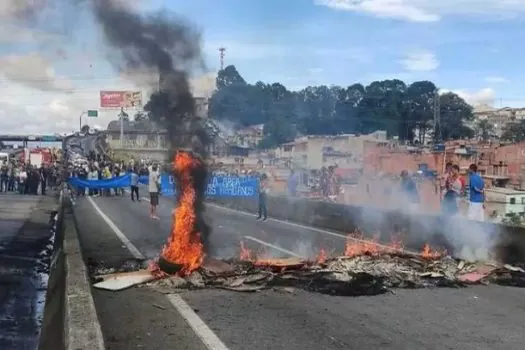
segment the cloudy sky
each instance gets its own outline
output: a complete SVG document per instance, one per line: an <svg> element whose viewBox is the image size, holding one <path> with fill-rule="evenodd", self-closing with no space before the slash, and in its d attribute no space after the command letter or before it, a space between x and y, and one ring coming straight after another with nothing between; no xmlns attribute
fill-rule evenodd
<svg viewBox="0 0 525 350"><path fill-rule="evenodd" d="M201 30L207 71L196 73L193 83L196 95L207 94L212 86L214 73L219 67L219 47L226 47L226 64L234 64L248 81L280 82L293 90L315 84L349 85L355 82L367 83L374 80L398 78L408 82L426 79L434 81L441 89L458 92L471 103L485 102L498 106L525 106L525 66L521 62L520 38L525 36L525 0L248 0L135 0L142 11L168 7L188 18ZM0 119L3 133L34 133L70 131L78 127L78 118L82 111L99 108L99 90L141 89L147 94L147 86L114 71L105 60L108 54L101 43L100 34L88 15L81 14L63 21L52 21L42 26L28 26L15 19L26 4L45 0L2 0L0 4L0 66ZM99 119L89 119L90 124L105 126L115 115L115 111L101 111Z"/></svg>

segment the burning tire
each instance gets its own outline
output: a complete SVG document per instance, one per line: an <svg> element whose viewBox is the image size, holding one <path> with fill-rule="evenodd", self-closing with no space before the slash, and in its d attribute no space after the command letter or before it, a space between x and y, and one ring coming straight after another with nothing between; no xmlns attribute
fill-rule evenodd
<svg viewBox="0 0 525 350"><path fill-rule="evenodd" d="M167 274L172 275L176 274L181 270L182 266L178 264L172 263L166 260L162 257L159 257L158 264L160 270Z"/></svg>

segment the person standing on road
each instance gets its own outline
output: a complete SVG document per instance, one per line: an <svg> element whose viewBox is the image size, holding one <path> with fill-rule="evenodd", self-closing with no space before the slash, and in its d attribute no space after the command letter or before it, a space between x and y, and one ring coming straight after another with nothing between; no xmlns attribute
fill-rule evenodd
<svg viewBox="0 0 525 350"><path fill-rule="evenodd" d="M131 200L135 202L135 195L137 201L140 201L139 192L139 186L138 188L139 182L139 175L138 175L136 167L132 168L130 166L131 186Z"/></svg>
<svg viewBox="0 0 525 350"><path fill-rule="evenodd" d="M477 164L471 164L469 168L469 198L468 219L473 220L480 221L484 221L484 202L485 198L484 193L484 180L478 172Z"/></svg>
<svg viewBox="0 0 525 350"><path fill-rule="evenodd" d="M410 211L417 211L420 203L420 199L418 191L417 186L413 178L409 175L407 170L403 170L400 175L401 179L401 192L405 197L405 199L409 202L407 203Z"/></svg>
<svg viewBox="0 0 525 350"><path fill-rule="evenodd" d="M262 174L260 179L259 190L259 204L258 215L257 220L266 221L267 219L267 203L268 183L267 174Z"/></svg>
<svg viewBox="0 0 525 350"><path fill-rule="evenodd" d="M46 191L49 174L47 167L43 164L42 164L39 170L40 179L41 195L46 195Z"/></svg>
<svg viewBox="0 0 525 350"><path fill-rule="evenodd" d="M149 174L149 180L148 184L150 196L150 218L157 220L160 218L157 216L157 207L159 203L160 181L160 175L158 171L158 165L153 165Z"/></svg>
<svg viewBox="0 0 525 350"><path fill-rule="evenodd" d="M463 185L460 179L459 170L459 165L452 165L450 174L447 180L446 189L443 201L443 208L444 214L449 215L456 215L459 211L459 207L458 202L462 192Z"/></svg>

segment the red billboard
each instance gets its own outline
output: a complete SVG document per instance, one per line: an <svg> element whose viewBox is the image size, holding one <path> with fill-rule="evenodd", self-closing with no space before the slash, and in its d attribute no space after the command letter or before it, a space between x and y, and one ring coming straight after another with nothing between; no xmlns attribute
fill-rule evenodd
<svg viewBox="0 0 525 350"><path fill-rule="evenodd" d="M142 107L142 92L138 91L100 91L100 108L129 108Z"/></svg>

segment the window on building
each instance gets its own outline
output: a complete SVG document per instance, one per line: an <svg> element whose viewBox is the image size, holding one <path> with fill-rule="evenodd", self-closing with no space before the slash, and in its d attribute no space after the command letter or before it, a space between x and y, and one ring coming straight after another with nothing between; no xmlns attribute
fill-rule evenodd
<svg viewBox="0 0 525 350"><path fill-rule="evenodd" d="M511 197L510 200L510 204L516 204L516 198L515 197Z"/></svg>
<svg viewBox="0 0 525 350"><path fill-rule="evenodd" d="M286 145L283 147L283 151L286 152L291 152L292 150L292 145Z"/></svg>
<svg viewBox="0 0 525 350"><path fill-rule="evenodd" d="M525 204L525 197L522 197L521 200L521 204Z"/></svg>
<svg viewBox="0 0 525 350"><path fill-rule="evenodd" d="M113 134L112 136L112 140L118 140L116 141L120 140L120 134Z"/></svg>

